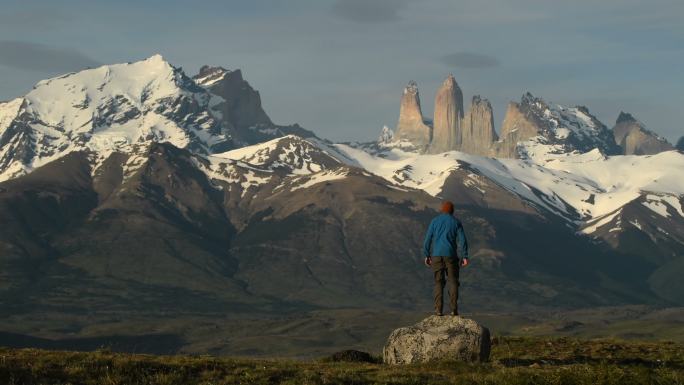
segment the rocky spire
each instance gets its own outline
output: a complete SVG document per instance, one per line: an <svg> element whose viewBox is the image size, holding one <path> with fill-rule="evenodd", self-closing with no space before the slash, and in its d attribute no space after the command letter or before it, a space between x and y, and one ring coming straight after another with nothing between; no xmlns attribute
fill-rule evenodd
<svg viewBox="0 0 684 385"><path fill-rule="evenodd" d="M478 96L474 96L470 107L464 118L462 126L462 139L461 150L468 153L485 156L490 155L490 149L493 143L499 139L494 127L493 110L489 101Z"/></svg>
<svg viewBox="0 0 684 385"><path fill-rule="evenodd" d="M463 117L463 97L462 92L454 77L450 74L436 93L434 114L433 131L433 136L429 152L436 153L460 149L462 140L461 124Z"/></svg>
<svg viewBox="0 0 684 385"><path fill-rule="evenodd" d="M628 122L637 122L637 121L630 113L626 113L622 111L621 111L616 121L616 125L621 123Z"/></svg>
<svg viewBox="0 0 684 385"><path fill-rule="evenodd" d="M616 142L622 149L624 155L647 155L654 154L665 151L673 150L674 148L667 140L650 131L640 122L629 113L621 112L618 117L615 125L612 130Z"/></svg>
<svg viewBox="0 0 684 385"><path fill-rule="evenodd" d="M206 65L201 67L199 74L193 77L196 83L201 86L208 89L214 94L223 98L226 101L214 107L214 109L220 111L223 116L223 121L234 129L245 130L258 126L272 126L273 124L262 107L259 92L253 89L248 82L244 80L240 69L230 71L220 67L211 67Z"/></svg>
<svg viewBox="0 0 684 385"><path fill-rule="evenodd" d="M389 127L385 126L384 125L380 135L378 139L378 143L385 144L389 143L393 140L394 136L394 132Z"/></svg>
<svg viewBox="0 0 684 385"><path fill-rule="evenodd" d="M423 147L429 144L430 140L430 128L424 123L420 103L418 88L415 81L410 81L404 90L401 101L399 120L396 127L394 138L407 140L419 147Z"/></svg>

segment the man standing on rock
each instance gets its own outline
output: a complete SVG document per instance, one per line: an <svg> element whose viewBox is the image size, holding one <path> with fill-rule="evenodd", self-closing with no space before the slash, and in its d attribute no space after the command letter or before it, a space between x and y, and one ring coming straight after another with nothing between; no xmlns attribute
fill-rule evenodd
<svg viewBox="0 0 684 385"><path fill-rule="evenodd" d="M445 201L441 207L441 214L433 219L426 233L424 244L425 265L431 266L434 274L435 286L433 291L435 311L440 317L443 313L443 290L448 279L449 286L451 315L458 315L457 305L459 280L459 267L466 267L468 263L468 246L462 223L453 215L454 207L453 202ZM459 264L457 249L460 244L462 259Z"/></svg>

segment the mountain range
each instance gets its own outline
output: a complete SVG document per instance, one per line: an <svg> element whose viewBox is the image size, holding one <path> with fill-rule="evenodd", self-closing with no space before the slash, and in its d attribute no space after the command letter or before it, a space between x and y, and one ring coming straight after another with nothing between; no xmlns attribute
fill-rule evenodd
<svg viewBox="0 0 684 385"><path fill-rule="evenodd" d="M198 337L188 337L203 328L171 325L173 320L202 318L212 324L316 312L339 315L342 310L429 311L431 279L420 254L423 233L442 199L454 200L472 246L472 266L463 272L463 309L467 312L499 312L641 304L677 306L684 304L684 286L678 276L684 269L684 155L631 115L623 112L610 130L585 108L556 105L527 93L518 102L509 104L500 132L496 132L491 103L477 95L466 112L461 89L451 74L436 93L433 119L423 118L417 84L410 82L401 96L399 119L395 129L384 128L377 142L332 143L299 126L274 124L261 106L261 98L237 70L205 66L192 78L157 55L139 62L108 65L41 81L25 96L0 104L0 275L0 330L43 338L153 333L170 328L194 342L191 351L245 352L212 339L211 329Z"/></svg>

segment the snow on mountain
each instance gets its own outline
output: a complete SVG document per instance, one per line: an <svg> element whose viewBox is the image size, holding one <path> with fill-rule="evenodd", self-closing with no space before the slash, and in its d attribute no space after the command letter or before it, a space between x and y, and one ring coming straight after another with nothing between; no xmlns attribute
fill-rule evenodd
<svg viewBox="0 0 684 385"><path fill-rule="evenodd" d="M263 143L245 147L214 155L217 158L232 159L271 170L279 170L284 169L288 173L298 175L306 175L326 170L340 165L340 161L309 141L294 135L289 135Z"/></svg>
<svg viewBox="0 0 684 385"><path fill-rule="evenodd" d="M146 163L145 150L153 142L167 142L195 153L197 167L211 178L233 185L239 183L242 193L273 182L294 189L345 177L352 166L382 177L395 187L418 189L439 197L451 175L460 175L464 186L485 193L481 183L493 183L538 208L558 215L588 233L616 220L625 204L638 200L656 215L669 218L684 217L680 202L684 193L683 154L671 151L651 156L613 156L617 147L612 133L583 107L566 107L545 102L529 94L510 106L502 132L502 141L520 139L514 143L520 159L490 158L454 151L437 154L425 154L408 141L394 138L392 131L385 127L379 142L362 144L334 144L320 139L297 126L285 127L273 125L261 107L259 94L247 84L240 72L205 66L195 78L191 79L157 55L138 62L104 66L41 81L24 97L0 104L0 181L14 178L73 151L85 151L92 156L94 173L100 163L115 151L129 154L124 167L125 179ZM256 134L255 128L274 131L280 138L264 141L265 136ZM225 152L233 144L251 142L261 143ZM285 135L288 129L307 135Z"/></svg>
<svg viewBox="0 0 684 385"><path fill-rule="evenodd" d="M21 107L23 102L23 98L18 98L11 101L5 102L0 102L0 132L4 132L9 126L12 122L17 116Z"/></svg>
<svg viewBox="0 0 684 385"><path fill-rule="evenodd" d="M626 203L639 197L642 193L650 192L665 196L669 195L676 196L684 194L684 179L681 174L684 166L684 155L674 151L670 151L650 156L622 156L598 157L588 160L586 156L570 157L563 159L555 159L544 164L546 168L572 175L580 179L588 181L590 185L595 187L599 193L589 199L593 204L583 201L584 207L594 217L607 214Z"/></svg>
<svg viewBox="0 0 684 385"><path fill-rule="evenodd" d="M617 224L619 227L620 221L619 215L621 214L621 209L617 209L615 212L593 219L588 220L585 224L581 229L580 232L586 234L592 234L604 226L608 225L616 219L617 216L618 220Z"/></svg>
<svg viewBox="0 0 684 385"><path fill-rule="evenodd" d="M290 184L308 184L306 176L315 175L316 180L344 177L344 173L335 171L341 164L336 158L326 153L324 145L318 146L301 138L319 141L314 135L298 126L278 126L273 124L261 107L259 94L242 78L241 71L205 66L193 80L157 55L138 62L108 65L41 81L24 97L0 104L0 181L18 177L71 152L80 151L87 153L91 162L93 175L98 175L100 166L114 153L127 154L122 168L125 181L147 163L150 144L158 142L168 142L179 148L186 148L193 153L196 166L211 178L233 185L240 184L241 194L272 181L294 176L303 176ZM237 144L247 146L234 151L224 152ZM276 137L281 139L264 141Z"/></svg>
<svg viewBox="0 0 684 385"><path fill-rule="evenodd" d="M244 197L250 189L254 192L259 188L265 185L269 185L268 190L275 192L285 189L292 191L310 187L319 183L342 179L346 177L349 171L347 165L330 154L330 148L321 141L308 140L294 135L288 135L270 141L225 152L206 156L197 156L195 160L196 166L211 179L227 184L229 189L234 185L240 185L240 196Z"/></svg>
<svg viewBox="0 0 684 385"><path fill-rule="evenodd" d="M223 158L223 157L208 156L206 157L198 157L194 158L196 167L202 171L210 179L225 182L228 186L235 185L240 185L240 196L242 197L251 189L257 189L262 185L269 183L273 177L273 171L261 168L236 160ZM220 189L223 188L219 185L215 185Z"/></svg>
<svg viewBox="0 0 684 385"><path fill-rule="evenodd" d="M289 189L292 191L311 187L320 183L327 182L344 179L348 176L348 171L342 168L334 170L326 170L314 174L309 177L298 177L293 180L293 186Z"/></svg>
<svg viewBox="0 0 684 385"><path fill-rule="evenodd" d="M200 74L193 79L199 85L203 87L209 87L224 79L227 75L231 73L232 71L225 69L221 67L213 67L205 66L200 70Z"/></svg>
<svg viewBox="0 0 684 385"><path fill-rule="evenodd" d="M24 99L20 98L8 102L0 103L0 180L8 179L12 176L22 174L23 166L21 162L11 162L13 154L15 151L13 147L19 147L20 143L28 140L27 136L23 135L15 139L16 144L12 146L10 139L11 132L8 134L9 128L17 117L21 108L24 103ZM19 156L26 156L20 153Z"/></svg>
<svg viewBox="0 0 684 385"><path fill-rule="evenodd" d="M542 110L541 115L544 119L550 123L550 127L557 139L563 139L568 138L571 133L578 137L581 140L586 140L590 138L594 138L601 134L602 124L589 114L587 110L579 107L568 108L560 105L548 105L537 99L533 102L539 110Z"/></svg>
<svg viewBox="0 0 684 385"><path fill-rule="evenodd" d="M406 152L398 148L392 148L386 151L382 152L380 156L346 144L336 144L335 148L348 158L354 160L355 164L374 174L382 177L395 184L411 188L424 190L432 195L438 195L445 180L453 169L458 168L458 162L452 155L467 155L459 152L452 152L441 154L431 155Z"/></svg>
<svg viewBox="0 0 684 385"><path fill-rule="evenodd" d="M211 113L210 102L214 97L183 74L181 70L173 67L158 54L140 62L104 66L41 81L24 97L0 107L0 180L5 180L24 173L73 151L87 151L102 159L114 151L133 153L142 142L169 142L180 148L190 147L199 152L208 153L231 139L222 130L219 120Z"/></svg>
<svg viewBox="0 0 684 385"><path fill-rule="evenodd" d="M472 170L536 206L550 211L578 224L608 215L645 193L655 193L659 201L666 200L671 207L679 197L684 196L684 179L681 175L684 165L684 155L675 151L666 152L652 156L605 156L597 149L584 154L575 153L544 160L538 163L533 159L501 159L482 157L455 151L432 155L413 153L394 148L376 155L346 144L337 144L336 148L363 168L394 183L411 188L420 189L439 197L446 180L454 170L463 169ZM476 179L462 181L467 185L476 184ZM664 211L654 204L654 210Z"/></svg>
<svg viewBox="0 0 684 385"><path fill-rule="evenodd" d="M569 107L553 103L549 103L527 92L518 103L510 103L501 129L500 141L494 143L494 152L497 156L540 160L559 155L585 153L598 148L605 155L615 155L621 153L620 148L615 142L612 132L583 106Z"/></svg>
<svg viewBox="0 0 684 385"><path fill-rule="evenodd" d="M391 143L394 137L394 131L388 127L387 126L383 126L383 128L379 137L378 138L377 142L381 144L384 143Z"/></svg>

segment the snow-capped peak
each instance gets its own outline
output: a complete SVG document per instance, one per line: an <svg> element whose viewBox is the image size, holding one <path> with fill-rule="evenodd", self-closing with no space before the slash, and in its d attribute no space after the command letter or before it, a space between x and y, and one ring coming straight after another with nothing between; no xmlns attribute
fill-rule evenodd
<svg viewBox="0 0 684 385"><path fill-rule="evenodd" d="M133 63L107 65L42 81L37 84L26 96L27 104L26 111L30 114L39 116L45 125L68 131L86 132L95 128L89 123L94 123L93 118L98 116L102 105L115 102L119 105L124 103L139 110L143 105L180 93L179 84L182 80L180 73L158 54L147 59Z"/></svg>
<svg viewBox="0 0 684 385"><path fill-rule="evenodd" d="M521 98L521 106L527 111L532 114L544 124L542 128L546 129L559 140L567 139L572 135L576 136L576 140L585 140L602 135L608 129L590 113L585 106L567 107L559 104L549 103L540 98L534 96L528 92Z"/></svg>
<svg viewBox="0 0 684 385"><path fill-rule="evenodd" d="M194 81L199 85L203 87L209 87L222 80L229 74L233 72L222 67L213 67L206 65L200 68L199 74L193 77Z"/></svg>
<svg viewBox="0 0 684 385"><path fill-rule="evenodd" d="M538 161L551 159L572 154L585 153L597 149L607 155L615 155L620 153L620 148L615 142L612 132L583 106L569 107L544 101L528 92L522 96L520 103L514 103L510 106L502 130L502 141L517 141L517 156ZM520 127L526 127L526 137L520 138L517 132Z"/></svg>
<svg viewBox="0 0 684 385"><path fill-rule="evenodd" d="M161 54L157 53L152 55L146 59L143 60L143 62L153 62L166 63L168 66L168 63L163 57Z"/></svg>
<svg viewBox="0 0 684 385"><path fill-rule="evenodd" d="M137 62L102 66L41 81L23 98L0 106L0 181L23 174L71 151L89 151L103 157L113 151L130 152L134 146L154 142L170 142L179 147L190 147L202 153L209 153L230 139L222 130L220 119L211 109L217 98L191 80L179 69L172 66L158 54Z"/></svg>
<svg viewBox="0 0 684 385"><path fill-rule="evenodd" d="M284 170L291 174L310 174L338 166L342 163L317 145L298 136L292 134L263 143L245 147L219 154L215 154L214 157L235 160L272 170Z"/></svg>

